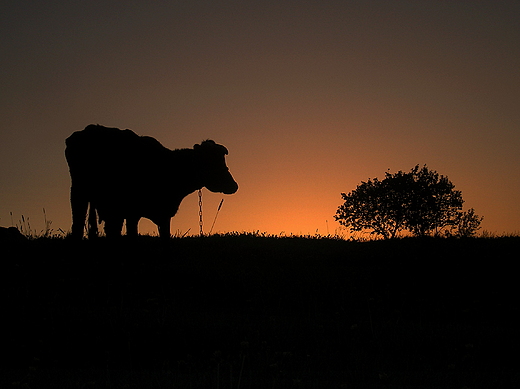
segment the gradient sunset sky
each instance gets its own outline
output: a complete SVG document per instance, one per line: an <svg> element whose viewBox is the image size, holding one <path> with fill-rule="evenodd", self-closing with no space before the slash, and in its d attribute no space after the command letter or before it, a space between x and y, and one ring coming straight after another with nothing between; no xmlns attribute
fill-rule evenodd
<svg viewBox="0 0 520 389"><path fill-rule="evenodd" d="M3 0L0 6L0 225L7 226L29 216L33 230L43 230L43 207L54 229L70 230L69 176L64 154L66 137L92 123L135 130L138 134L153 136L168 148L191 147L208 137L229 148L228 165L240 187L235 195L225 196L204 191L205 232L209 231L220 199L225 198L213 232L262 231L274 234L335 234L340 225L332 218L342 201L339 193L352 191L361 181L424 164L446 176L462 191L466 209L475 208L476 213L485 217L482 228L493 233L519 233L520 229L520 1L390 1L307 0L209 1L190 0L146 1L45 1ZM172 233L198 233L197 193L186 198L172 224ZM150 222L141 222L140 232L156 231Z"/></svg>

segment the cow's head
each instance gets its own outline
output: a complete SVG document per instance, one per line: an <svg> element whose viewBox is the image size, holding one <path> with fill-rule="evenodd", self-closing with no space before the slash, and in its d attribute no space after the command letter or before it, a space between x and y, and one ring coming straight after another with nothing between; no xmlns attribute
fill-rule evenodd
<svg viewBox="0 0 520 389"><path fill-rule="evenodd" d="M201 169L204 185L207 189L213 192L220 192L226 194L234 194L238 189L238 185L235 181L230 173L225 161L225 157L228 153L228 150L224 146L217 144L211 140L207 140L193 146L198 159L201 164Z"/></svg>

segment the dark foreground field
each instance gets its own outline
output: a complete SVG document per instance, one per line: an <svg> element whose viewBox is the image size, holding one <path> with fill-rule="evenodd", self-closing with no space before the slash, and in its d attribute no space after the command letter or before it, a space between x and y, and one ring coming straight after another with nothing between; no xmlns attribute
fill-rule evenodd
<svg viewBox="0 0 520 389"><path fill-rule="evenodd" d="M99 241L74 243L63 239L38 239L2 247L2 300L2 352L4 360L0 368L0 388L435 388L520 388L518 296L517 289L520 238L470 239L466 240L412 239L358 243L327 239L278 238L243 236L174 239L167 243L146 236L134 242L123 239L117 242Z"/></svg>

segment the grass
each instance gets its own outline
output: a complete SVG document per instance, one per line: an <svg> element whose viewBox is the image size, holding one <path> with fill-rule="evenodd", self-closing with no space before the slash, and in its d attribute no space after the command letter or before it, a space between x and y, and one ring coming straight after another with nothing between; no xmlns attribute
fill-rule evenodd
<svg viewBox="0 0 520 389"><path fill-rule="evenodd" d="M28 239L47 238L63 238L68 234L59 227L57 231L52 228L52 221L47 218L46 211L43 207L44 229L40 231L34 230L31 225L30 218L23 215L20 216L18 223L14 223L13 218L13 214L14 213L10 212L11 226L16 227L22 235Z"/></svg>
<svg viewBox="0 0 520 389"><path fill-rule="evenodd" d="M102 238L95 241L72 242L66 239L41 237L4 247L3 300L5 354L10 360L0 368L0 387L141 388L444 388L517 387L520 383L516 361L509 356L518 353L518 314L516 269L520 237L506 237L459 239L402 239L391 241L358 242L327 238L280 237L250 233L177 238L166 243L155 237L110 242Z"/></svg>

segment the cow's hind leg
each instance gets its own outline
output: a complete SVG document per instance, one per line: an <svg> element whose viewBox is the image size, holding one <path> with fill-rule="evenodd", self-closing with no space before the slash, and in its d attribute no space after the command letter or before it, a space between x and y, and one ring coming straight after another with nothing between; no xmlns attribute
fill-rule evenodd
<svg viewBox="0 0 520 389"><path fill-rule="evenodd" d="M71 193L70 197L72 214L72 231L71 236L75 239L81 239L83 235L88 205L88 201L85 195L85 190L76 186L71 186Z"/></svg>
<svg viewBox="0 0 520 389"><path fill-rule="evenodd" d="M107 238L114 238L119 237L121 236L121 232L124 220L123 218L107 218L105 221L105 227L104 227Z"/></svg>
<svg viewBox="0 0 520 389"><path fill-rule="evenodd" d="M131 217L126 219L126 226L127 236L134 238L138 236L138 223L140 218L133 218Z"/></svg>
<svg viewBox="0 0 520 389"><path fill-rule="evenodd" d="M98 236L97 215L95 207L90 202L88 221L88 235L89 239L92 239L97 237Z"/></svg>

